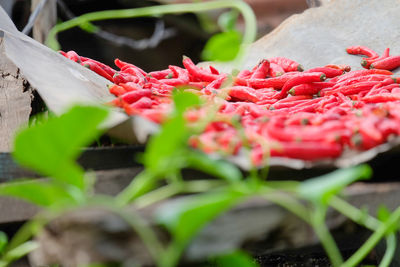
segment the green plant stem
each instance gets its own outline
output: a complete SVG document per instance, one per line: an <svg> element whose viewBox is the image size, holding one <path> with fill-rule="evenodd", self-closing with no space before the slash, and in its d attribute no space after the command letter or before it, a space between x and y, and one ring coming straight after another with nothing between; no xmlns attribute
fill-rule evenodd
<svg viewBox="0 0 400 267"><path fill-rule="evenodd" d="M43 212L45 213L39 213L33 218L29 221L24 224L13 237L7 246L6 251L10 251L14 249L30 239L36 234L37 234L40 229L58 214L59 213L51 213L48 211Z"/></svg>
<svg viewBox="0 0 400 267"><path fill-rule="evenodd" d="M381 225L381 222L375 218L368 214L363 212L359 209L353 206L347 202L340 198L336 196L333 196L330 201L329 204L330 206L353 221L361 225L362 225L371 230L374 231Z"/></svg>
<svg viewBox="0 0 400 267"><path fill-rule="evenodd" d="M321 206L317 206L311 217L311 225L313 226L314 230L317 235L329 258L333 266L339 267L343 263L343 259L337 246L331 234L327 228L325 223L325 219L326 209Z"/></svg>
<svg viewBox="0 0 400 267"><path fill-rule="evenodd" d="M125 220L135 231L141 239L146 246L154 261L159 263L160 259L160 256L163 252L165 250L163 246L157 237L155 233L147 223L137 214L132 210L126 211L122 211L119 206L115 206L109 205L110 210L117 214Z"/></svg>
<svg viewBox="0 0 400 267"><path fill-rule="evenodd" d="M154 16L169 14L197 12L202 12L216 9L231 8L239 10L242 14L246 25L243 37L243 44L250 44L255 40L257 28L256 19L252 9L244 1L236 0L221 0L217 1L211 1L195 3L178 4L160 5L148 7L119 10L110 10L88 13L59 24L58 24L50 30L45 44L55 50L61 49L56 39L57 33L82 25L84 25L91 21L95 21L111 19L117 19L141 17Z"/></svg>
<svg viewBox="0 0 400 267"><path fill-rule="evenodd" d="M381 224L379 227L368 239L346 262L341 267L350 267L357 266L367 255L377 244L387 233L388 230L400 221L400 206L391 214L387 221Z"/></svg>
<svg viewBox="0 0 400 267"><path fill-rule="evenodd" d="M303 220L308 223L311 223L309 211L298 201L292 197L288 194L279 191L274 189L268 188L269 189L263 188L263 191L261 195L263 198L284 208L291 212Z"/></svg>
<svg viewBox="0 0 400 267"><path fill-rule="evenodd" d="M135 200L134 205L138 208L142 208L157 202L168 198L181 193L198 193L208 191L217 188L221 186L226 185L226 181L214 180L201 180L197 181L193 181L176 183L172 183L152 191L140 197Z"/></svg>
<svg viewBox="0 0 400 267"><path fill-rule="evenodd" d="M132 182L121 192L116 196L115 200L118 205L122 206L126 205L130 202L144 194L153 189L155 185L157 180L157 176L151 172L147 170L143 171L133 178Z"/></svg>
<svg viewBox="0 0 400 267"><path fill-rule="evenodd" d="M379 267L389 267L392 261L396 250L397 242L395 233L391 233L393 234L388 235L386 239L386 250L384 256L381 261L379 265Z"/></svg>

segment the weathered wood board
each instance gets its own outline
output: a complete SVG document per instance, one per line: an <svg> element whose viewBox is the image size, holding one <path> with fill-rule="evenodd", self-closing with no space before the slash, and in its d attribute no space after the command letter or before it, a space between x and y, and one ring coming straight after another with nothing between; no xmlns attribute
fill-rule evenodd
<svg viewBox="0 0 400 267"><path fill-rule="evenodd" d="M4 50L4 45L0 37L0 137L0 152L7 152L11 150L14 132L20 127L28 123L31 110L31 101L33 98L33 89L29 84L22 76L15 64L6 57Z"/></svg>

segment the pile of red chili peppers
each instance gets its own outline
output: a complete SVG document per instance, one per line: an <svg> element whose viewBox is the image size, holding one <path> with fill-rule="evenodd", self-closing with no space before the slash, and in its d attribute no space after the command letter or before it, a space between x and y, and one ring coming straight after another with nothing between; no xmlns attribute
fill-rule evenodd
<svg viewBox="0 0 400 267"><path fill-rule="evenodd" d="M346 49L349 54L366 56L361 60L361 65L364 69L353 71L347 65L329 65L303 71L303 67L295 61L280 56L263 60L251 70L243 70L234 76L222 73L212 66L205 68L197 67L188 56L183 58L183 67L171 66L167 69L148 73L136 66L116 59L115 63L119 71L97 61L80 56L73 51L61 52L64 56L87 67L112 82L109 91L116 97L112 104L125 110L128 115L141 115L157 123L163 123L171 110L171 97L174 87L200 95L208 103L220 103L213 120L200 135L191 137L189 144L208 153L217 152L232 155L237 154L243 146L249 147L253 164L261 164L268 155L309 160L331 159L339 157L345 149L367 150L387 141L390 136L400 135L400 78L393 77L390 71L400 66L400 56L390 56L387 48L381 57L374 51L364 46L353 46ZM205 116L205 109L199 108L190 110L186 114L186 119L190 122L194 122Z"/></svg>

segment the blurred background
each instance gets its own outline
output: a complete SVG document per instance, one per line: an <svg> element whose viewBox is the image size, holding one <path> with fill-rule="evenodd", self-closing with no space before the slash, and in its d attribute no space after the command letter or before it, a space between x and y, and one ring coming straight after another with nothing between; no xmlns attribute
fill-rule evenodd
<svg viewBox="0 0 400 267"><path fill-rule="evenodd" d="M180 65L183 54L190 57L196 62L200 60L200 54L208 38L221 30L217 22L219 16L225 10L196 14L167 15L157 18L145 18L110 20L95 22L94 25L101 27L101 32L93 35L78 28L73 28L57 35L63 51L74 50L79 54L95 59L113 66L113 60L116 58L133 63L147 71L162 69L171 64ZM41 2L45 2L45 8L40 13L49 13L44 20L52 21L64 21L83 14L94 11L142 7L161 4L192 2L188 0L161 0L157 1L135 0L120 0L108 1L86 0L0 0L0 5L7 11L19 30L23 30L27 24L31 13ZM315 4L305 0L245 0L255 12L257 19L258 37L267 34L288 17L294 14L303 12L310 5ZM240 30L243 26L239 17L237 28ZM38 40L43 42L40 37L34 36ZM32 30L27 33L32 36ZM49 28L49 24L42 27Z"/></svg>

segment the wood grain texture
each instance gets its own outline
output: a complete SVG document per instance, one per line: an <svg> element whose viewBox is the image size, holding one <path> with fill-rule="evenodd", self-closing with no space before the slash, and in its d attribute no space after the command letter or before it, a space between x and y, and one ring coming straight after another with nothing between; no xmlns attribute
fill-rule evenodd
<svg viewBox="0 0 400 267"><path fill-rule="evenodd" d="M28 122L31 111L31 102L33 98L33 90L25 79L21 75L18 69L4 54L4 48L2 44L2 39L0 39L0 137L0 152L7 152L11 150L12 146L13 135L17 129Z"/></svg>

